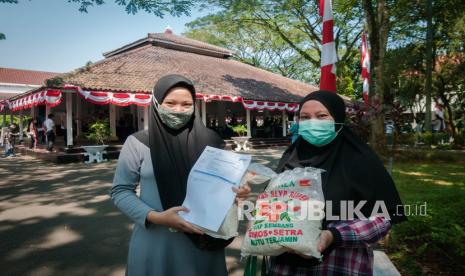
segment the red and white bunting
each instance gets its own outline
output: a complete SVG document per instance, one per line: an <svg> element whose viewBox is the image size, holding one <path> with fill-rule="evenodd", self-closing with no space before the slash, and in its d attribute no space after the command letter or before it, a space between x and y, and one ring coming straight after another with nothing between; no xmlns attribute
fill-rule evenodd
<svg viewBox="0 0 465 276"><path fill-rule="evenodd" d="M368 104L369 94L369 90L370 68L370 55L368 45L367 36L365 32L362 35L361 57L362 72L363 88L363 98L366 105Z"/></svg>
<svg viewBox="0 0 465 276"><path fill-rule="evenodd" d="M204 102L214 101L212 100L219 101L225 101L238 102L242 102L242 98L239 96L220 95L209 95L200 93L196 93L196 99L206 101Z"/></svg>
<svg viewBox="0 0 465 276"><path fill-rule="evenodd" d="M75 91L81 97L87 101L94 104L101 105L113 104L119 106L126 106L134 104L140 106L149 106L153 95L146 93L115 92L103 91L89 91L73 85L65 85L62 90L54 89L44 89L10 102L4 101L0 103L0 111L5 110L7 106L13 111L29 108L36 105L45 104L51 107L59 105L62 101L62 91ZM238 103L242 103L245 109L252 110L261 110L280 111L297 112L299 105L295 103L272 102L252 100L243 100L240 96L218 95L212 95L197 93L195 98L206 102L215 101L228 101Z"/></svg>
<svg viewBox="0 0 465 276"><path fill-rule="evenodd" d="M9 104L8 100L3 100L5 101L0 101L0 112L3 112L9 105Z"/></svg>
<svg viewBox="0 0 465 276"><path fill-rule="evenodd" d="M53 89L45 89L20 98L12 101L8 102L10 110L14 111L18 111L18 110L31 108L32 106L45 105L52 107L59 105L62 101L62 95L61 90Z"/></svg>
<svg viewBox="0 0 465 276"><path fill-rule="evenodd" d="M242 103L245 109L252 110L267 110L274 111L276 110L283 111L285 110L289 112L297 112L299 105L294 103L269 102L261 101L247 100L243 100Z"/></svg>
<svg viewBox="0 0 465 276"><path fill-rule="evenodd" d="M65 85L63 89L66 90L72 90L76 91L76 93L87 101L99 105L104 105L111 104L119 106L128 106L134 104L138 106L146 106L150 105L151 99L151 95L146 93L136 93L118 92L96 91L90 91L84 90L77 86L71 85Z"/></svg>
<svg viewBox="0 0 465 276"><path fill-rule="evenodd" d="M120 106L126 106L131 104L135 104L141 106L147 106L150 104L152 96L151 94L117 92L87 91L83 90L79 87L70 85L66 85L63 89L74 90L87 101L92 103L101 105L110 104L114 104ZM243 100L240 96L218 95L196 93L196 99L206 101L204 102L217 101L227 101L241 103L243 104L244 108L251 110L262 110L266 109L272 111L278 110L280 111L297 112L299 105L295 103L289 103L273 102L249 100Z"/></svg>
<svg viewBox="0 0 465 276"><path fill-rule="evenodd" d="M320 15L323 19L322 38L321 63L320 90L326 90L336 92L336 68L335 64L338 60L337 55L334 39L333 30L333 21L332 4L331 0L320 0L320 5L319 9Z"/></svg>
<svg viewBox="0 0 465 276"><path fill-rule="evenodd" d="M121 93L111 92L93 91L77 90L78 95L84 98L85 100L94 104L101 105L111 104L119 106L126 106L134 104L140 106L148 106L151 101L151 95L147 94L139 93Z"/></svg>

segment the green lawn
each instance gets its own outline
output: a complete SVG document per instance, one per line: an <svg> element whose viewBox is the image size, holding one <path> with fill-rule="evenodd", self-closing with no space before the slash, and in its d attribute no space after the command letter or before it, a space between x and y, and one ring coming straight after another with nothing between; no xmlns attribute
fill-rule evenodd
<svg viewBox="0 0 465 276"><path fill-rule="evenodd" d="M426 216L409 216L409 221L395 226L383 245L387 248L390 258L400 270L403 275L463 275L465 255L465 161L456 160L455 162L433 162L429 161L421 162L394 162L394 168L393 175L404 205L412 205L411 212L415 212L414 206L426 203Z"/></svg>

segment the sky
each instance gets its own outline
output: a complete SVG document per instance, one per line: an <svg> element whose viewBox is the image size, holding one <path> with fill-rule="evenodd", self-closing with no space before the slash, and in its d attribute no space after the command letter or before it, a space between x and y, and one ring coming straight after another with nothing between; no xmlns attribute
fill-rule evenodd
<svg viewBox="0 0 465 276"><path fill-rule="evenodd" d="M171 27L174 33L179 35L186 31L185 24L199 17L207 14L207 12L192 11L191 16L175 17L167 15L162 19L142 11L134 15L127 14L123 6L119 6L112 0L107 0L105 5L94 7L90 7L87 14L78 11L79 7L78 3L70 3L66 0L19 0L19 4L6 4L0 3L0 33L5 34L7 40L0 40L0 67L35 70L64 73L85 65L89 61L94 62L103 59L102 53L107 52L147 36L147 33L163 32L167 26Z"/></svg>

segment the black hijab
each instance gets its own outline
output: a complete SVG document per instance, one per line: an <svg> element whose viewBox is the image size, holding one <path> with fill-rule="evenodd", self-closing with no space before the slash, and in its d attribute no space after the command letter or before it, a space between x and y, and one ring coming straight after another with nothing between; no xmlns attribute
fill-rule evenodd
<svg viewBox="0 0 465 276"><path fill-rule="evenodd" d="M182 205L186 195L187 180L190 170L207 145L218 148L224 148L224 142L217 133L205 127L198 115L194 104L194 113L191 119L185 126L178 130L172 129L162 123L153 102L150 109L149 124L149 144L153 167L159 193L163 209L166 210L173 207ZM176 87L182 87L188 89L191 93L192 97L195 103L195 89L191 81L180 75L168 75L159 79L153 90L153 95L159 104L161 104L170 90Z"/></svg>
<svg viewBox="0 0 465 276"><path fill-rule="evenodd" d="M189 173L191 169L207 145L218 148L224 148L225 144L216 132L205 127L199 116L194 103L194 112L191 119L185 126L178 130L172 129L165 125L161 120L153 102L150 107L149 126L149 145L153 169L162 206L164 210L177 206L181 206L186 196L187 181ZM153 96L160 105L172 88L181 87L188 89L191 93L192 97L195 103L195 89L191 81L180 75L168 75L159 79L153 90ZM198 248L206 250L217 250L226 247L233 239L228 240L216 239L206 235L191 234L185 233Z"/></svg>
<svg viewBox="0 0 465 276"><path fill-rule="evenodd" d="M340 130L336 138L330 143L322 147L317 147L309 143L300 137L285 151L278 165L278 172L293 168L310 166L323 169L327 172L322 174L322 182L325 201L332 201L332 214L340 217L340 201L353 200L355 207L362 199L367 201L361 211L365 217L369 217L377 200L383 200L390 215L391 223L398 223L407 219L403 214L396 215L397 211L401 212L404 208L398 207L402 205L401 201L393 181L383 164L374 151L347 127L342 125L345 120L345 103L336 93L327 91L317 91L308 95L301 101L299 112L305 102L312 100L318 101L324 105L335 120L336 124L336 131Z"/></svg>

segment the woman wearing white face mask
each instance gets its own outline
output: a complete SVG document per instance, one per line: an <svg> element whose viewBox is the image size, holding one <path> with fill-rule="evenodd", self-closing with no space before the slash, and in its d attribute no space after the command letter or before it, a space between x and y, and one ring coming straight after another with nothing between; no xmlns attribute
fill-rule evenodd
<svg viewBox="0 0 465 276"><path fill-rule="evenodd" d="M168 75L160 79L154 87L153 100L149 114L149 129L129 136L124 145L119 158L111 192L112 199L119 209L134 221L135 225L129 248L126 275L200 275L227 275L224 249L232 240L226 241L212 238L203 234L199 228L185 221L178 215L178 211L189 211L181 206L186 194L187 177L191 168L207 145L219 148L224 147L224 141L213 131L205 127L195 111L195 89L191 81L179 75ZM245 197L251 191L248 186L235 189L238 197ZM136 196L135 192L137 184L140 184L140 198Z"/></svg>
<svg viewBox="0 0 465 276"><path fill-rule="evenodd" d="M407 220L402 211L400 198L393 182L380 160L371 148L367 145L348 128L344 125L345 117L345 103L336 93L325 91L317 91L306 96L300 103L299 118L299 138L285 151L278 165L278 172L299 167L316 167L326 170L322 175L322 186L326 202L326 218L323 222L318 248L323 255L322 262L297 255L291 252L272 258L270 275L373 275L373 254L371 245L375 243L387 234L393 224ZM349 200L355 206L362 206L358 213L351 214L346 212ZM378 215L377 203L382 204L388 212ZM327 206L331 203L331 209Z"/></svg>

